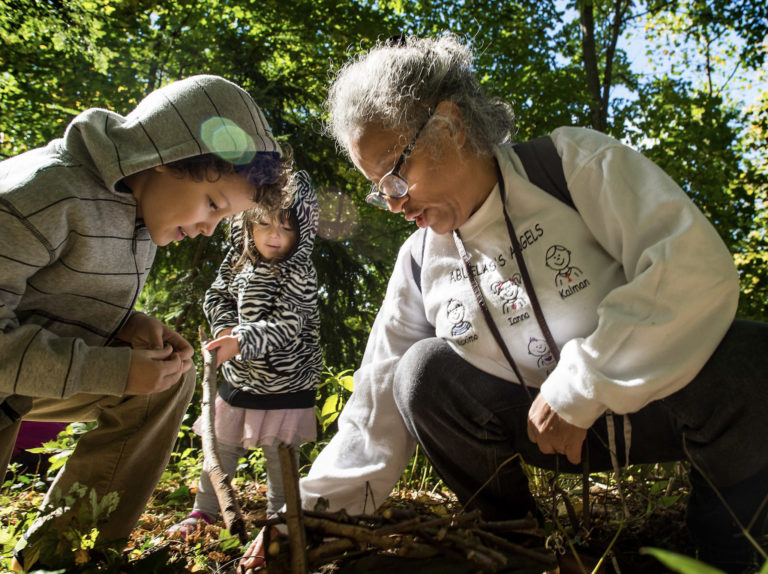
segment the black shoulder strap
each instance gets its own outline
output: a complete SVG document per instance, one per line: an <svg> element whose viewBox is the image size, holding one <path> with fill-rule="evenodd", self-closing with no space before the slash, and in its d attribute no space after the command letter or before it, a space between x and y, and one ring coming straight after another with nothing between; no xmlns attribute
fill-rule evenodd
<svg viewBox="0 0 768 574"><path fill-rule="evenodd" d="M572 208L576 209L569 191L562 166L562 161L550 136L546 135L524 142L515 144L513 148L521 161L530 181L554 197ZM421 241L417 238L412 247L411 254L411 264L414 280L421 291L421 271L427 227L421 230L422 236Z"/></svg>
<svg viewBox="0 0 768 574"><path fill-rule="evenodd" d="M554 197L573 208L576 209L569 191L562 166L562 161L550 136L544 136L525 142L516 144L512 147L521 161L530 181Z"/></svg>
<svg viewBox="0 0 768 574"><path fill-rule="evenodd" d="M424 249L428 227L424 227L419 230L420 237L416 237L411 248L411 266L414 280L420 292L421 290L421 270L424 254Z"/></svg>

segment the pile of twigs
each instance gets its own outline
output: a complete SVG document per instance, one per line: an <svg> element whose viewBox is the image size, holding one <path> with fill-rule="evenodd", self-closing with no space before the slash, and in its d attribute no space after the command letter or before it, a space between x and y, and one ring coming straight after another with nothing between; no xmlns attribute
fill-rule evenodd
<svg viewBox="0 0 768 574"><path fill-rule="evenodd" d="M372 555L390 561L398 557L408 561L413 569L413 560L424 560L425 567L431 560L448 560L453 567L452 571L460 571L460 565L465 564L467 572L540 572L557 568L555 557L543 548L543 534L534 518L496 522L484 522L477 512L440 517L411 508L389 507L380 514L351 516L342 511L334 513L301 510L298 492L298 476L292 462L291 447L280 446L284 483L286 487L286 512L256 525L271 528L284 523L288 535L275 538L267 532L264 540L276 540L267 550L267 569L270 574L309 574L334 563L336 571L345 572L344 566L366 557L370 562ZM524 538L527 545L517 543Z"/></svg>

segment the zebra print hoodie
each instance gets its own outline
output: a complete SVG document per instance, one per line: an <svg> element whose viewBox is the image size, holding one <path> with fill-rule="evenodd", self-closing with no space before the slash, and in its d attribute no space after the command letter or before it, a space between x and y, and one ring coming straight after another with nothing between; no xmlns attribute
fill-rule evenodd
<svg viewBox="0 0 768 574"><path fill-rule="evenodd" d="M263 262L253 265L249 262L236 273L232 268L243 250L242 218L234 218L230 228L232 245L219 269L219 275L206 293L204 309L214 334L231 327L240 344L242 354L222 365L223 380L218 394L232 406L267 410L312 407L323 363L319 340L319 322L316 273L310 259L318 224L318 202L307 173L302 171L295 174L293 180L295 195L291 208L298 222L297 246L289 257L273 265Z"/></svg>
<svg viewBox="0 0 768 574"><path fill-rule="evenodd" d="M144 224L137 220L137 204L132 194L120 191L120 182L126 176L167 163L212 152L204 134L207 125L235 125L250 138L249 150L280 151L258 107L244 90L220 76L195 76L170 84L151 93L126 117L104 109L90 109L73 118L63 137L38 148L0 162L0 384L0 429L30 411L33 397L66 398L77 393L121 396L126 386L131 359L130 348L108 346L131 313L154 258L156 249ZM216 151L222 154L244 151L236 139L217 138Z"/></svg>

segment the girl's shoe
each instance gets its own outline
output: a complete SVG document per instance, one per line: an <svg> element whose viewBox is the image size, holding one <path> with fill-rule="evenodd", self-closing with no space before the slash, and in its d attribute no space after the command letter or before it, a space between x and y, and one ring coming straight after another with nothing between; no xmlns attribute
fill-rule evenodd
<svg viewBox="0 0 768 574"><path fill-rule="evenodd" d="M184 539L193 533L197 531L199 522L202 521L207 524L213 523L214 519L209 515L199 510L193 510L181 521L168 529L165 533L167 537L179 538Z"/></svg>

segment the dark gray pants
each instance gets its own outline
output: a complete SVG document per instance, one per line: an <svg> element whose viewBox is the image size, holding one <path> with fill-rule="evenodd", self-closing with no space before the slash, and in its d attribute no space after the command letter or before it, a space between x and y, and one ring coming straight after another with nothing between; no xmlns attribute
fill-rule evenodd
<svg viewBox="0 0 768 574"><path fill-rule="evenodd" d="M684 389L629 415L632 428L630 463L635 464L682 460L689 456L702 473L694 469L691 478L694 487L689 504L688 524L704 559L734 573L749 562L750 548L715 493L708 487L705 476L714 483L742 524L748 525L768 494L768 451L763 444L768 434L768 378L761 367L768 354L768 325L737 320L705 367ZM413 346L400 361L394 383L395 400L406 424L447 485L465 502L469 500L489 520L519 517L535 507L519 457L504 465L489 484L477 492L506 460L518 453L527 464L563 472L582 473L582 467L570 464L564 456L542 454L527 437L526 425L530 399L521 386L482 372L461 359L442 339L426 339ZM611 469L605 416L600 418L588 431L584 455L592 471ZM625 460L622 416L615 417L618 460ZM759 519L753 531L763 530Z"/></svg>

